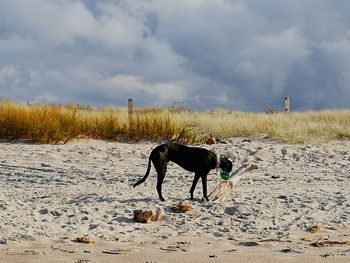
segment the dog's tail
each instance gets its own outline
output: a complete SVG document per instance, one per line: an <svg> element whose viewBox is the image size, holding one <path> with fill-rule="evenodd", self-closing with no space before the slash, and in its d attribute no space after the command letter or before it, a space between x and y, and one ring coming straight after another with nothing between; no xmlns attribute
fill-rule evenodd
<svg viewBox="0 0 350 263"><path fill-rule="evenodd" d="M142 179L136 182L133 186L134 188L140 184L146 181L147 178L150 172L151 166L151 158L149 158L148 167L146 173Z"/></svg>

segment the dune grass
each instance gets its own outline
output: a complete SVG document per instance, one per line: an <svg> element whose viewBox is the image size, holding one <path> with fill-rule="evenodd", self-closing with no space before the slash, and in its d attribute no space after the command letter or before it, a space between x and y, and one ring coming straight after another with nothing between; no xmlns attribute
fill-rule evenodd
<svg viewBox="0 0 350 263"><path fill-rule="evenodd" d="M350 139L350 110L332 110L284 113L273 113L275 114L257 113L229 112L220 110L203 113L192 113L196 116L191 116L192 122L192 126L197 127L204 134L211 134L216 137L222 138L231 137L248 137L257 138L266 137L270 139L294 144L305 143L321 143L328 142L333 140Z"/></svg>
<svg viewBox="0 0 350 263"><path fill-rule="evenodd" d="M211 135L218 138L239 137L250 137L255 138L264 137L289 143L321 143L336 140L350 139L350 110L332 110L273 114L257 113L232 112L221 110L206 112L194 112L184 109L151 109L147 108L135 110L130 118L126 108L106 108L102 109L83 107L76 105L50 105L22 104L3 100L0 104L0 138L13 140L26 139L41 143L63 143L76 138L86 138L121 141L135 141L146 140L150 141L167 140L173 140L185 143L195 143L202 142Z"/></svg>
<svg viewBox="0 0 350 263"><path fill-rule="evenodd" d="M0 138L11 139L9 140L27 139L42 143L64 143L75 138L87 138L109 140L119 140L128 141L172 139L180 142L189 143L195 142L196 136L192 131L191 127L186 127L179 123L175 123L171 116L171 111L163 110L136 110L130 119L127 109L106 108L102 109L83 107L76 105L47 105L25 104L14 103L10 101L4 101L0 103Z"/></svg>

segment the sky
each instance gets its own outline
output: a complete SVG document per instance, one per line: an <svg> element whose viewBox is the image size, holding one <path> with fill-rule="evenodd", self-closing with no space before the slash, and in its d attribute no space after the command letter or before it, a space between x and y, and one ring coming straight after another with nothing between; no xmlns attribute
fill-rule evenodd
<svg viewBox="0 0 350 263"><path fill-rule="evenodd" d="M57 104L76 103L88 106L105 107L126 107L128 98L133 98L136 107L184 107L196 110L209 110L218 108L246 111L264 111L271 107L283 110L285 97L290 96L292 111L315 110L331 108L350 108L350 1L340 0L296 0L290 1L270 0L66 0L0 0L0 99L8 99L19 102Z"/></svg>

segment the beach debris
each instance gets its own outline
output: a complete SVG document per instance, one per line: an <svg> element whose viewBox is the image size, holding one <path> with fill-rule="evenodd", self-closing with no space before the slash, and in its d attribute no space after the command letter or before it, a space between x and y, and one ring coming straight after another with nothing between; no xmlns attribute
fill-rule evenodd
<svg viewBox="0 0 350 263"><path fill-rule="evenodd" d="M134 210L134 219L136 222L143 223L150 223L155 221L159 221L164 219L164 213L160 211L154 212L150 210L142 211L144 210Z"/></svg>
<svg viewBox="0 0 350 263"><path fill-rule="evenodd" d="M331 257L331 256L334 257L339 256L348 257L348 253L350 252L350 249L343 250L341 249L337 249L337 253L328 253L330 252L323 254L319 255L324 258Z"/></svg>
<svg viewBox="0 0 350 263"><path fill-rule="evenodd" d="M102 253L107 254L114 255L118 255L129 252L132 252L132 249L105 249L107 250L103 250Z"/></svg>
<svg viewBox="0 0 350 263"><path fill-rule="evenodd" d="M46 253L42 251L26 250L22 251L14 251L6 252L6 255L13 256L20 256L37 255L46 255Z"/></svg>
<svg viewBox="0 0 350 263"><path fill-rule="evenodd" d="M186 242L180 241L175 243L177 244L175 245L170 245L166 247L160 247L160 250L168 252L180 252L178 251L186 252L190 252L190 247L191 243L190 242Z"/></svg>
<svg viewBox="0 0 350 263"><path fill-rule="evenodd" d="M99 225L100 224L93 223L91 224L89 224L89 230L91 230L96 229Z"/></svg>
<svg viewBox="0 0 350 263"><path fill-rule="evenodd" d="M321 231L321 227L319 225L315 225L311 227L310 226L309 231L312 233L319 233Z"/></svg>
<svg viewBox="0 0 350 263"><path fill-rule="evenodd" d="M45 215L43 214L48 214L48 209L46 208L44 208L40 210L39 209L39 213Z"/></svg>
<svg viewBox="0 0 350 263"><path fill-rule="evenodd" d="M54 216L58 217L62 215L63 214L57 211L50 211L50 215L51 214Z"/></svg>
<svg viewBox="0 0 350 263"><path fill-rule="evenodd" d="M120 255L122 251L118 249L113 249L109 250L103 250L102 252L103 254L116 255Z"/></svg>
<svg viewBox="0 0 350 263"><path fill-rule="evenodd" d="M254 164L250 163L245 163L240 167L231 175L230 179L223 181L213 190L208 197L210 201L224 201L226 197L233 188L236 183L247 173L258 168L258 166Z"/></svg>
<svg viewBox="0 0 350 263"><path fill-rule="evenodd" d="M193 210L193 207L188 203L184 203L180 202L179 204L175 204L172 206L172 210L177 213L183 213L188 212Z"/></svg>
<svg viewBox="0 0 350 263"><path fill-rule="evenodd" d="M251 143L252 141L250 139L246 138L242 140L242 143L246 143L244 142Z"/></svg>
<svg viewBox="0 0 350 263"><path fill-rule="evenodd" d="M94 241L87 236L81 236L83 237L78 237L73 240L75 242L87 244L95 243Z"/></svg>
<svg viewBox="0 0 350 263"><path fill-rule="evenodd" d="M287 202L288 201L288 197L285 195L280 195L276 198L282 201Z"/></svg>
<svg viewBox="0 0 350 263"><path fill-rule="evenodd" d="M216 144L216 142L215 138L211 137L207 139L206 144L209 145Z"/></svg>
<svg viewBox="0 0 350 263"><path fill-rule="evenodd" d="M165 247L160 247L160 250L168 252L175 252L179 251L179 248L175 246L169 246L167 247L163 248Z"/></svg>
<svg viewBox="0 0 350 263"><path fill-rule="evenodd" d="M283 154L283 158L284 160L287 153L287 149L286 148L282 148L281 150L282 156Z"/></svg>
<svg viewBox="0 0 350 263"><path fill-rule="evenodd" d="M235 248L236 249L232 249L224 250L224 252L230 252L228 253L232 252L236 252L239 250Z"/></svg>
<svg viewBox="0 0 350 263"><path fill-rule="evenodd" d="M299 240L307 242L311 242L312 240L312 239L305 237L303 237Z"/></svg>
<svg viewBox="0 0 350 263"><path fill-rule="evenodd" d="M227 142L222 140L218 138L216 138L211 135L206 141L206 144L209 145L221 143L222 144L227 144Z"/></svg>
<svg viewBox="0 0 350 263"><path fill-rule="evenodd" d="M310 246L319 247L326 247L336 245L350 245L350 240L343 241L331 240L319 240L310 244L312 245Z"/></svg>
<svg viewBox="0 0 350 263"><path fill-rule="evenodd" d="M281 249L280 252L283 253L292 253L301 254L304 252L300 249L297 249L292 247L288 247L284 249Z"/></svg>
<svg viewBox="0 0 350 263"><path fill-rule="evenodd" d="M291 243L292 241L288 239L281 239L284 238L288 238L289 235L288 234L285 236L279 236L263 239L259 240L259 242L280 242Z"/></svg>
<svg viewBox="0 0 350 263"><path fill-rule="evenodd" d="M259 243L254 241L246 241L244 242L240 242L239 245L249 247L259 246Z"/></svg>

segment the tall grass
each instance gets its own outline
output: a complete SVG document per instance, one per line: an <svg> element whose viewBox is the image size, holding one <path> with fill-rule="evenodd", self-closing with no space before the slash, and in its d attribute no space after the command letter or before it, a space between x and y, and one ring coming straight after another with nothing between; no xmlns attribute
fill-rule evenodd
<svg viewBox="0 0 350 263"><path fill-rule="evenodd" d="M29 139L37 142L46 143L64 143L75 138L88 138L110 140L159 140L170 139L187 143L192 143L197 139L191 128L174 122L169 111L137 110L130 119L126 109L117 109L113 108L101 109L82 108L78 105L38 105L20 104L7 101L0 102L0 138L12 139Z"/></svg>
<svg viewBox="0 0 350 263"><path fill-rule="evenodd" d="M266 137L275 140L290 143L319 143L328 142L333 140L350 139L350 110L332 110L284 113L273 113L275 114L257 113L229 112L220 110L202 113L194 113L191 117L191 125L198 128L205 134L212 134L213 136L221 138L243 136L258 138L259 137ZM177 116L181 119L183 117Z"/></svg>
<svg viewBox="0 0 350 263"><path fill-rule="evenodd" d="M156 109L137 109L130 118L126 109L108 108L103 109L85 108L78 105L39 105L14 103L10 101L1 101L0 106L0 138L13 139L28 139L43 143L64 143L75 138L91 138L95 139L131 141L148 140L154 141L161 140L173 140L188 143L201 142L210 135L221 138L242 136L255 138L264 137L289 143L305 143L312 142L319 143L337 140L350 139L350 110L332 110L273 114L233 112L218 110L207 112L193 112L186 110Z"/></svg>

